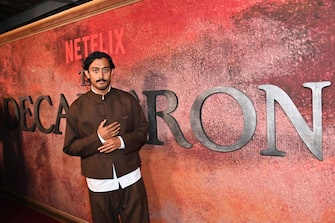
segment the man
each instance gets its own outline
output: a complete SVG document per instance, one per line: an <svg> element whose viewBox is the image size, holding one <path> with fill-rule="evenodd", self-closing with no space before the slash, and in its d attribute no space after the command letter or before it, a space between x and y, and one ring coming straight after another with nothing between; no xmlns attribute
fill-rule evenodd
<svg viewBox="0 0 335 223"><path fill-rule="evenodd" d="M75 100L70 107L66 115L66 130L63 151L67 154L81 157L81 173L86 176L93 221L95 223L120 223L144 223L149 223L149 218L147 198L145 187L141 175L140 167L141 163L139 151L147 139L148 123L139 104L133 96L123 91L111 87L111 77L115 66L110 56L103 52L92 52L83 63L84 72L91 84L91 90Z"/></svg>

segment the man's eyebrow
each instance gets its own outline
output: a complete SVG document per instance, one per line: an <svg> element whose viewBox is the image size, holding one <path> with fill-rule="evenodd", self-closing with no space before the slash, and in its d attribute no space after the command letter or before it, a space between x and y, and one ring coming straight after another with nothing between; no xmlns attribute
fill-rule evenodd
<svg viewBox="0 0 335 223"><path fill-rule="evenodd" d="M110 66L104 66L102 67L90 67L93 68L110 68Z"/></svg>

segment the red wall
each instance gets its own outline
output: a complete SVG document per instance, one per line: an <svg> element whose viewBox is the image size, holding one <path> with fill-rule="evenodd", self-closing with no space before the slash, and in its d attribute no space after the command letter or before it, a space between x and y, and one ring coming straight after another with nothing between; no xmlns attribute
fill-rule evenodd
<svg viewBox="0 0 335 223"><path fill-rule="evenodd" d="M286 152L286 157L264 156L259 153L268 146L266 93L259 89L259 85L270 84L280 87L292 100L311 129L313 125L312 91L302 85L306 82L334 81L335 1L258 1L172 0L168 1L144 0L137 3L0 46L0 89L2 98L15 100L26 118L27 127L32 126L38 116L45 129L56 123L62 93L69 104L80 94L89 89L81 84L81 59L93 50L104 50L112 54L116 67L114 74L113 86L127 91L135 90L145 111L148 111L146 98L142 91L167 90L174 92L178 98L178 106L171 115L176 119L185 137L192 147L187 149L178 144L167 125L161 118L157 118L158 139L165 145L145 145L141 153L143 164L143 176L147 187L152 222L231 222L324 222L335 222L335 187L334 112L334 86L325 87L322 92L322 161L318 160L308 149L281 107L276 104L276 145L279 150ZM4 125L5 110L2 99L1 143L0 158L1 186L85 220L91 220L85 179L80 175L79 158L66 156L62 151L65 119L61 119L60 134L42 132L38 129L32 132L17 128L11 129ZM192 104L201 93L218 86L232 87L244 93L253 103L257 116L257 124L252 139L240 149L232 152L216 152L201 144L192 130L190 116ZM243 128L243 115L239 104L226 94L217 94L207 99L202 110L202 123L209 139L220 145L230 145L238 140ZM157 111L166 109L168 101L161 95L157 100ZM52 103L43 100L38 106L38 97L49 95ZM31 95L32 102L23 98ZM10 111L11 116L15 116L15 111Z"/></svg>

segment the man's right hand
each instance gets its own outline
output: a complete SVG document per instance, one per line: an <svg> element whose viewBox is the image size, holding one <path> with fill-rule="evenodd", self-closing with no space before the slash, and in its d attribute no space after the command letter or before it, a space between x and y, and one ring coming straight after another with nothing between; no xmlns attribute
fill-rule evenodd
<svg viewBox="0 0 335 223"><path fill-rule="evenodd" d="M107 140L118 135L120 130L120 124L116 121L110 124L111 125L104 126L107 120L105 118L99 125L97 130L99 135L105 140Z"/></svg>

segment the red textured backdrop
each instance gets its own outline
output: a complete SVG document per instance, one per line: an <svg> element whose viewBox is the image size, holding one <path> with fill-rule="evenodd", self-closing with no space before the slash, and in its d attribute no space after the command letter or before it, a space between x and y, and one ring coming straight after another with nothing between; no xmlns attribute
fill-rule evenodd
<svg viewBox="0 0 335 223"><path fill-rule="evenodd" d="M304 82L334 81L335 59L335 2L331 0L315 1L260 1L172 0L168 1L144 0L137 3L3 45L0 52L0 90L2 98L13 98L19 103L21 97L31 96L33 102L25 105L33 114L26 114L29 127L35 120L34 108L37 98L48 94L52 101L52 106L44 101L40 106L41 123L46 127L55 124L61 93L70 104L78 95L89 88L81 86L81 78L78 72L81 68L81 58L93 49L111 52L117 68L114 74L113 86L127 91L135 90L146 113L146 98L141 91L168 90L175 92L178 98L178 107L172 114L179 124L187 140L193 144L192 148L186 149L178 145L165 122L158 118L158 137L165 145L145 145L141 153L143 164L143 175L148 191L151 218L153 223L226 222L232 223L251 222L301 222L330 223L335 222L335 191L334 106L334 89L332 85L323 90L323 111L322 115L323 133L323 162L316 159L308 149L283 111L277 105L276 126L277 147L286 153L285 157L262 156L259 152L267 147L265 92L257 87L263 84L273 84L283 89L291 98L308 124L312 127L312 112L311 91L303 87ZM37 130L33 132L5 128L2 118L0 160L1 186L88 221L91 219L85 180L80 174L79 158L66 156L62 151L65 121L61 120L60 130L63 134L46 134ZM256 131L251 141L238 151L226 153L215 152L203 146L195 137L190 125L190 113L193 102L203 91L218 86L233 87L245 93L255 106L257 117ZM239 138L243 125L243 116L240 108L235 101L224 95L216 95L207 99L202 111L203 124L209 137L215 142L222 145L230 145ZM157 111L167 108L167 101L159 96L157 103Z"/></svg>

